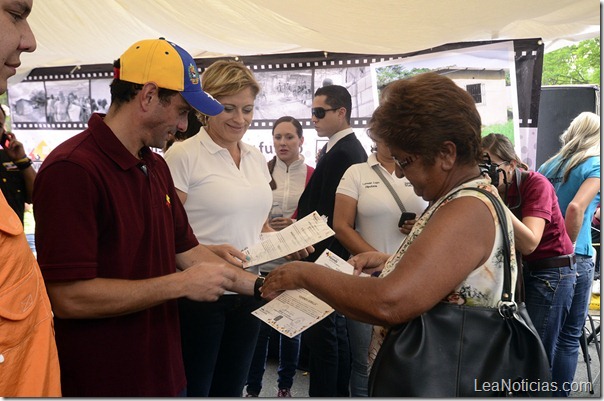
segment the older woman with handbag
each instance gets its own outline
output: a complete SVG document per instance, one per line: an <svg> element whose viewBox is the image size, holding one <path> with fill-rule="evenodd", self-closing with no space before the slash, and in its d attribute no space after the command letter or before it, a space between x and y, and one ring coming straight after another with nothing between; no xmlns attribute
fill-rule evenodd
<svg viewBox="0 0 604 401"><path fill-rule="evenodd" d="M412 184L417 195L431 204L418 220L393 256L378 252L361 253L350 259L357 273L382 271L377 278L343 274L313 263L292 262L275 269L267 278L262 289L263 296L271 298L283 290L305 288L350 318L375 324L369 360L374 360L369 387L369 396L479 396L526 392L542 395L544 388L521 388L523 383L540 383L549 381L549 369L542 345L522 307L514 303L512 291L516 278L516 262L510 255L514 245L511 222L488 178L481 174L481 119L471 96L450 79L435 73L425 73L390 84L370 122L370 135L386 143L400 170ZM466 350L460 336L467 339L472 348Z"/></svg>
<svg viewBox="0 0 604 401"><path fill-rule="evenodd" d="M399 178L395 176L396 164L388 148L383 141L376 141L367 162L352 165L343 175L336 193L333 224L336 239L353 255L369 251L378 251L388 253L394 253L415 222L415 216L420 214L427 208L427 202L415 194L409 181L405 177ZM368 393L368 351L371 340L372 325L351 319L346 319L351 355L350 393L352 397L366 397Z"/></svg>

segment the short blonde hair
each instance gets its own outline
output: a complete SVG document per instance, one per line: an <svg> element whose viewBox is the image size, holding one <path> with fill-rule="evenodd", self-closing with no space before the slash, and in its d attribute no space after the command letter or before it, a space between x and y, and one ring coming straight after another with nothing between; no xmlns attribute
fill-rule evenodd
<svg viewBox="0 0 604 401"><path fill-rule="evenodd" d="M201 75L201 82L203 90L215 98L223 96L230 96L238 93L245 89L250 88L255 99L260 90L260 87L251 70L246 67L243 63L230 60L220 60L211 64ZM198 116L205 126L207 123L207 116L201 114Z"/></svg>

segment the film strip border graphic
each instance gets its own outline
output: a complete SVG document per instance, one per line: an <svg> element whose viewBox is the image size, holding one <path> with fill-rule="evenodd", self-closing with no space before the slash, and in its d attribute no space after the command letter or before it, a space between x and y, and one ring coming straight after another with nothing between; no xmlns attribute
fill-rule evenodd
<svg viewBox="0 0 604 401"><path fill-rule="evenodd" d="M199 73L216 60L225 59L241 61L254 72L279 72L309 69L321 69L369 66L374 63L402 59L416 55L432 53L483 44L493 43L498 41L487 41L483 42L450 44L427 50L407 54L389 55L368 55L342 54L322 52L260 56L223 57L219 58L196 59ZM22 82L34 82L80 80L109 79L113 78L113 67L109 64L53 67L35 69ZM542 68L534 61L539 59L539 53L543 52L542 43L534 39L514 40L516 67L517 72ZM521 127L529 127L536 126L538 107L537 95L533 84L533 89L528 93L519 94L520 107L520 118L519 123ZM87 128L87 122L13 122L13 127L17 129L42 129L79 130ZM255 119L249 128L262 129L272 129L273 124L276 119ZM365 127L369 121L370 115L359 118L351 118L352 127ZM534 76L530 75L519 77L518 88L532 86L525 80L533 80ZM299 118L304 128L312 128L311 119ZM535 44L539 44L540 48L536 50Z"/></svg>
<svg viewBox="0 0 604 401"><path fill-rule="evenodd" d="M24 79L23 82L46 81L58 81L78 79L113 79L113 71L100 71L98 72L69 73L47 73L45 74L41 73L31 74Z"/></svg>
<svg viewBox="0 0 604 401"><path fill-rule="evenodd" d="M259 129L272 129L273 125L276 120L254 120L250 126L250 128ZM360 118L352 118L350 123L352 128L361 127L365 127L369 122L370 117L364 117ZM310 118L306 119L296 118L301 124L303 129L313 129L314 127L312 122Z"/></svg>
<svg viewBox="0 0 604 401"><path fill-rule="evenodd" d="M385 56L365 56L349 58L328 58L330 54L324 53L324 60L298 60L267 62L246 63L246 57L240 58L252 72L274 72L292 71L306 69L320 69L368 66L373 63L400 59L399 55ZM34 70L23 82L43 82L77 80L112 79L114 74L111 65L84 66L72 66L56 68ZM14 129L35 129L82 130L88 127L87 122L13 122ZM272 129L275 119L255 119L250 126L251 129ZM363 127L367 125L369 117L351 118L351 127ZM196 59L199 74L216 59ZM298 118L304 128L314 128L310 118ZM97 71L85 71L86 68L97 68ZM241 61L239 57L234 58L227 58ZM261 57L250 57L250 59L257 59Z"/></svg>
<svg viewBox="0 0 604 401"><path fill-rule="evenodd" d="M73 66L67 67L71 72L63 72L66 67L61 67L59 72L52 72L60 69L57 68L39 69L35 70L22 81L25 82L57 82L71 80L82 80L109 79L113 79L113 71L108 69L110 65L101 68L107 69L106 71L74 72L80 69L79 66ZM13 129L30 130L48 129L53 130L85 130L88 126L87 122L18 122L12 121ZM95 68L99 68L97 65Z"/></svg>
<svg viewBox="0 0 604 401"><path fill-rule="evenodd" d="M393 60L401 58L400 54L391 56L380 56L340 59L342 58L308 61L288 61L278 62L256 63L251 64L246 62L246 57L238 57L220 58L241 61L253 72L280 71L296 69L321 68L354 67L368 66L373 63ZM40 81L55 81L79 79L109 79L113 78L113 72L109 64L90 66L98 71L86 72L87 71L77 72L86 68L87 66L50 67L33 70L23 81L25 82ZM205 68L218 59L196 59L198 66L198 72L201 74ZM66 71L71 70L70 72L51 72L58 70ZM98 69L100 69L107 69L104 71ZM255 59L260 57L252 57Z"/></svg>

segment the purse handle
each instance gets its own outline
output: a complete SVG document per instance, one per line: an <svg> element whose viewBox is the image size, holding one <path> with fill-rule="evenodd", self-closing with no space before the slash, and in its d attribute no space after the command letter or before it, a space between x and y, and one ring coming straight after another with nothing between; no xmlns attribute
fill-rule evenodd
<svg viewBox="0 0 604 401"><path fill-rule="evenodd" d="M400 199L392 186L383 174L381 170L380 169L380 164L376 164L372 166L372 167L377 174L381 179L391 193L398 205L402 213L406 212L406 210L401 200Z"/></svg>
<svg viewBox="0 0 604 401"><path fill-rule="evenodd" d="M464 188L463 189L475 190L482 193L490 200L494 207L500 223L504 244L503 250L504 254L504 277L501 299L498 305L500 314L505 318L510 318L517 309L517 303L512 299L511 284L511 245L507 229L507 219L502 204L496 196L490 192L482 188L474 187Z"/></svg>

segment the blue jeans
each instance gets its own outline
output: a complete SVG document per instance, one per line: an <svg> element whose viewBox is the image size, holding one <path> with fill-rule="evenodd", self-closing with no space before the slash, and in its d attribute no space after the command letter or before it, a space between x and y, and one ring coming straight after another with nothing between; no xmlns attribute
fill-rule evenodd
<svg viewBox="0 0 604 401"><path fill-rule="evenodd" d="M186 299L180 299L179 304L183 358L187 383L187 397L241 397L255 348L261 321L250 313L263 303L250 296L234 295L225 295L215 302L197 302Z"/></svg>
<svg viewBox="0 0 604 401"><path fill-rule="evenodd" d="M309 397L349 397L350 367L350 352L346 324L346 318L342 315L334 312L302 333L302 341L308 346L309 352L308 366L310 375L309 382Z"/></svg>
<svg viewBox="0 0 604 401"><path fill-rule="evenodd" d="M368 382L369 374L368 359L369 347L371 340L373 325L364 323L348 318L346 320L351 353L351 366L350 387L351 397L368 397Z"/></svg>
<svg viewBox="0 0 604 401"><path fill-rule="evenodd" d="M282 388L291 389L296 371L298 363L300 344L300 335L290 338L277 332L279 340L279 357L278 378L278 389ZM266 361L268 353L268 344L272 333L277 331L265 323L261 323L260 331L254 354L247 379L247 392L251 394L258 395L262 388L262 380L266 365Z"/></svg>
<svg viewBox="0 0 604 401"><path fill-rule="evenodd" d="M558 383L558 391L553 393L554 396L568 396L570 392L570 385L574 378L577 365L580 345L580 341L587 316L591 295L591 290L593 282L594 270L594 263L591 257L577 255L577 278L570 312L563 325L559 335L552 364L552 377L553 381Z"/></svg>
<svg viewBox="0 0 604 401"><path fill-rule="evenodd" d="M577 279L576 265L557 268L549 268L534 270L524 269L525 300L528 313L541 339L551 365L554 356L559 334L566 318L570 311L573 297L575 284Z"/></svg>
<svg viewBox="0 0 604 401"><path fill-rule="evenodd" d="M31 250L33 252L34 256L38 256L37 255L35 244L35 234L31 233L30 234L26 234L26 237Z"/></svg>

